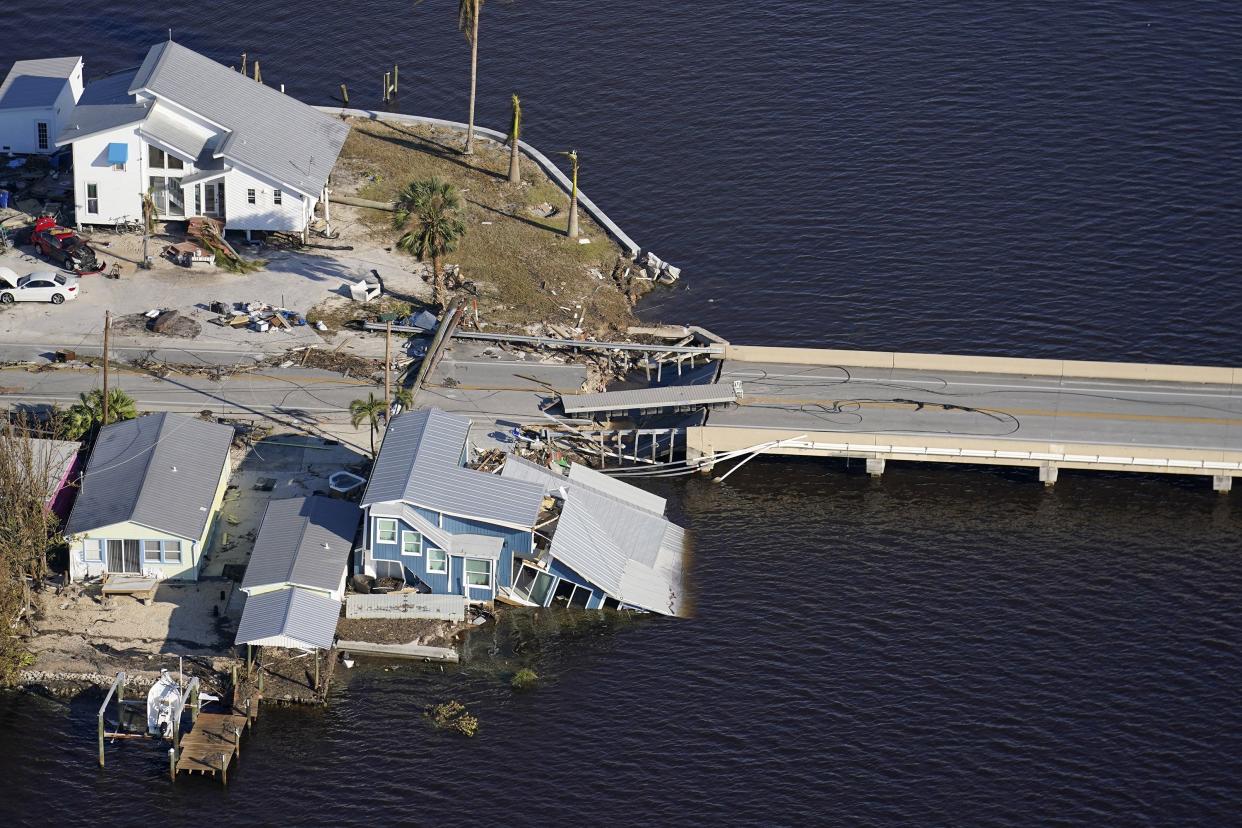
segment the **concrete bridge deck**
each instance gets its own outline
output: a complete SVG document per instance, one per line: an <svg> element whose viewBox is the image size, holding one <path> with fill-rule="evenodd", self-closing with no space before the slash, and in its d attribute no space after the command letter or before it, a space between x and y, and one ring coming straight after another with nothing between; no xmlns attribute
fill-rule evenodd
<svg viewBox="0 0 1242 828"><path fill-rule="evenodd" d="M741 382L744 394L739 407L712 411L705 426L687 435L692 453L710 454L740 449L767 441L801 439L769 449L774 453L863 457L874 474L881 472L887 459L1000 464L1036 467L1045 483L1054 482L1059 467L1208 475L1219 490L1228 490L1234 477L1242 476L1242 369L1135 365L789 349L735 349L722 366L720 382ZM764 358L786 356L785 362Z"/></svg>

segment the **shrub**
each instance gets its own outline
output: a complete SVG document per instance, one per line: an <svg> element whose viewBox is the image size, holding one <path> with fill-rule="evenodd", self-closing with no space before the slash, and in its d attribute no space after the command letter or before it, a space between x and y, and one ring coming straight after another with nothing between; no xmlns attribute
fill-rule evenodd
<svg viewBox="0 0 1242 828"><path fill-rule="evenodd" d="M539 678L536 672L529 668L522 668L515 673L512 678L510 683L512 688L517 691L521 691L533 688L537 683Z"/></svg>

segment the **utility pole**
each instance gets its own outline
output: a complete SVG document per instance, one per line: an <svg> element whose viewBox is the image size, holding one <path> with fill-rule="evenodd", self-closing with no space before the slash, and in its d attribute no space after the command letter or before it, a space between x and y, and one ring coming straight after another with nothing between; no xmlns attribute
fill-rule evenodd
<svg viewBox="0 0 1242 828"><path fill-rule="evenodd" d="M107 425L109 416L109 356L111 311L106 309L103 339L103 383L102 406L102 419L101 426Z"/></svg>
<svg viewBox="0 0 1242 828"><path fill-rule="evenodd" d="M386 325L385 354L385 365L384 369L385 383L384 400L385 398L385 423L387 423L391 415L391 366L392 362L391 351L391 344L392 322L388 321Z"/></svg>

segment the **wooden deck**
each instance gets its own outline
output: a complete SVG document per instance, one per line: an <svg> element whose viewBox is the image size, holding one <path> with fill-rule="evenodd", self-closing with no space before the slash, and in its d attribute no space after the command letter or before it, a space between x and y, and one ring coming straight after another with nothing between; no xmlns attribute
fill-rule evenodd
<svg viewBox="0 0 1242 828"><path fill-rule="evenodd" d="M227 784L228 770L239 761L241 737L258 716L260 695L256 688L243 684L234 695L232 711L228 713L198 713L191 730L180 738L172 773L173 777L182 772L218 775L222 783Z"/></svg>
<svg viewBox="0 0 1242 828"><path fill-rule="evenodd" d="M133 575L119 575L107 572L104 576L101 590L103 595L132 595L145 605L150 604L154 599L159 583L156 578Z"/></svg>

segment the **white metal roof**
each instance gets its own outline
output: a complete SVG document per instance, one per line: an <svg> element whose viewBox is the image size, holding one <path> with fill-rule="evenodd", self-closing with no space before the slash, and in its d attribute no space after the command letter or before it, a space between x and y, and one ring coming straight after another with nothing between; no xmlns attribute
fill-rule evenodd
<svg viewBox="0 0 1242 828"><path fill-rule="evenodd" d="M687 609L684 575L689 550L685 532L664 518L582 486L568 490L549 550L552 558L563 563L617 600L660 614L680 615Z"/></svg>
<svg viewBox="0 0 1242 828"><path fill-rule="evenodd" d="M167 107L156 103L151 109L147 117L142 123L140 130L144 137L151 139L156 143L175 150L185 155L192 161L198 158L208 140L212 137L210 133L197 128L182 117L169 111Z"/></svg>
<svg viewBox="0 0 1242 828"><path fill-rule="evenodd" d="M152 46L129 87L130 94L145 93L174 102L229 132L217 151L220 155L315 198L325 185L348 134L348 124L174 42L164 41Z"/></svg>
<svg viewBox="0 0 1242 828"><path fill-rule="evenodd" d="M22 109L52 106L68 81L83 60L80 56L16 61L0 85L0 109Z"/></svg>

